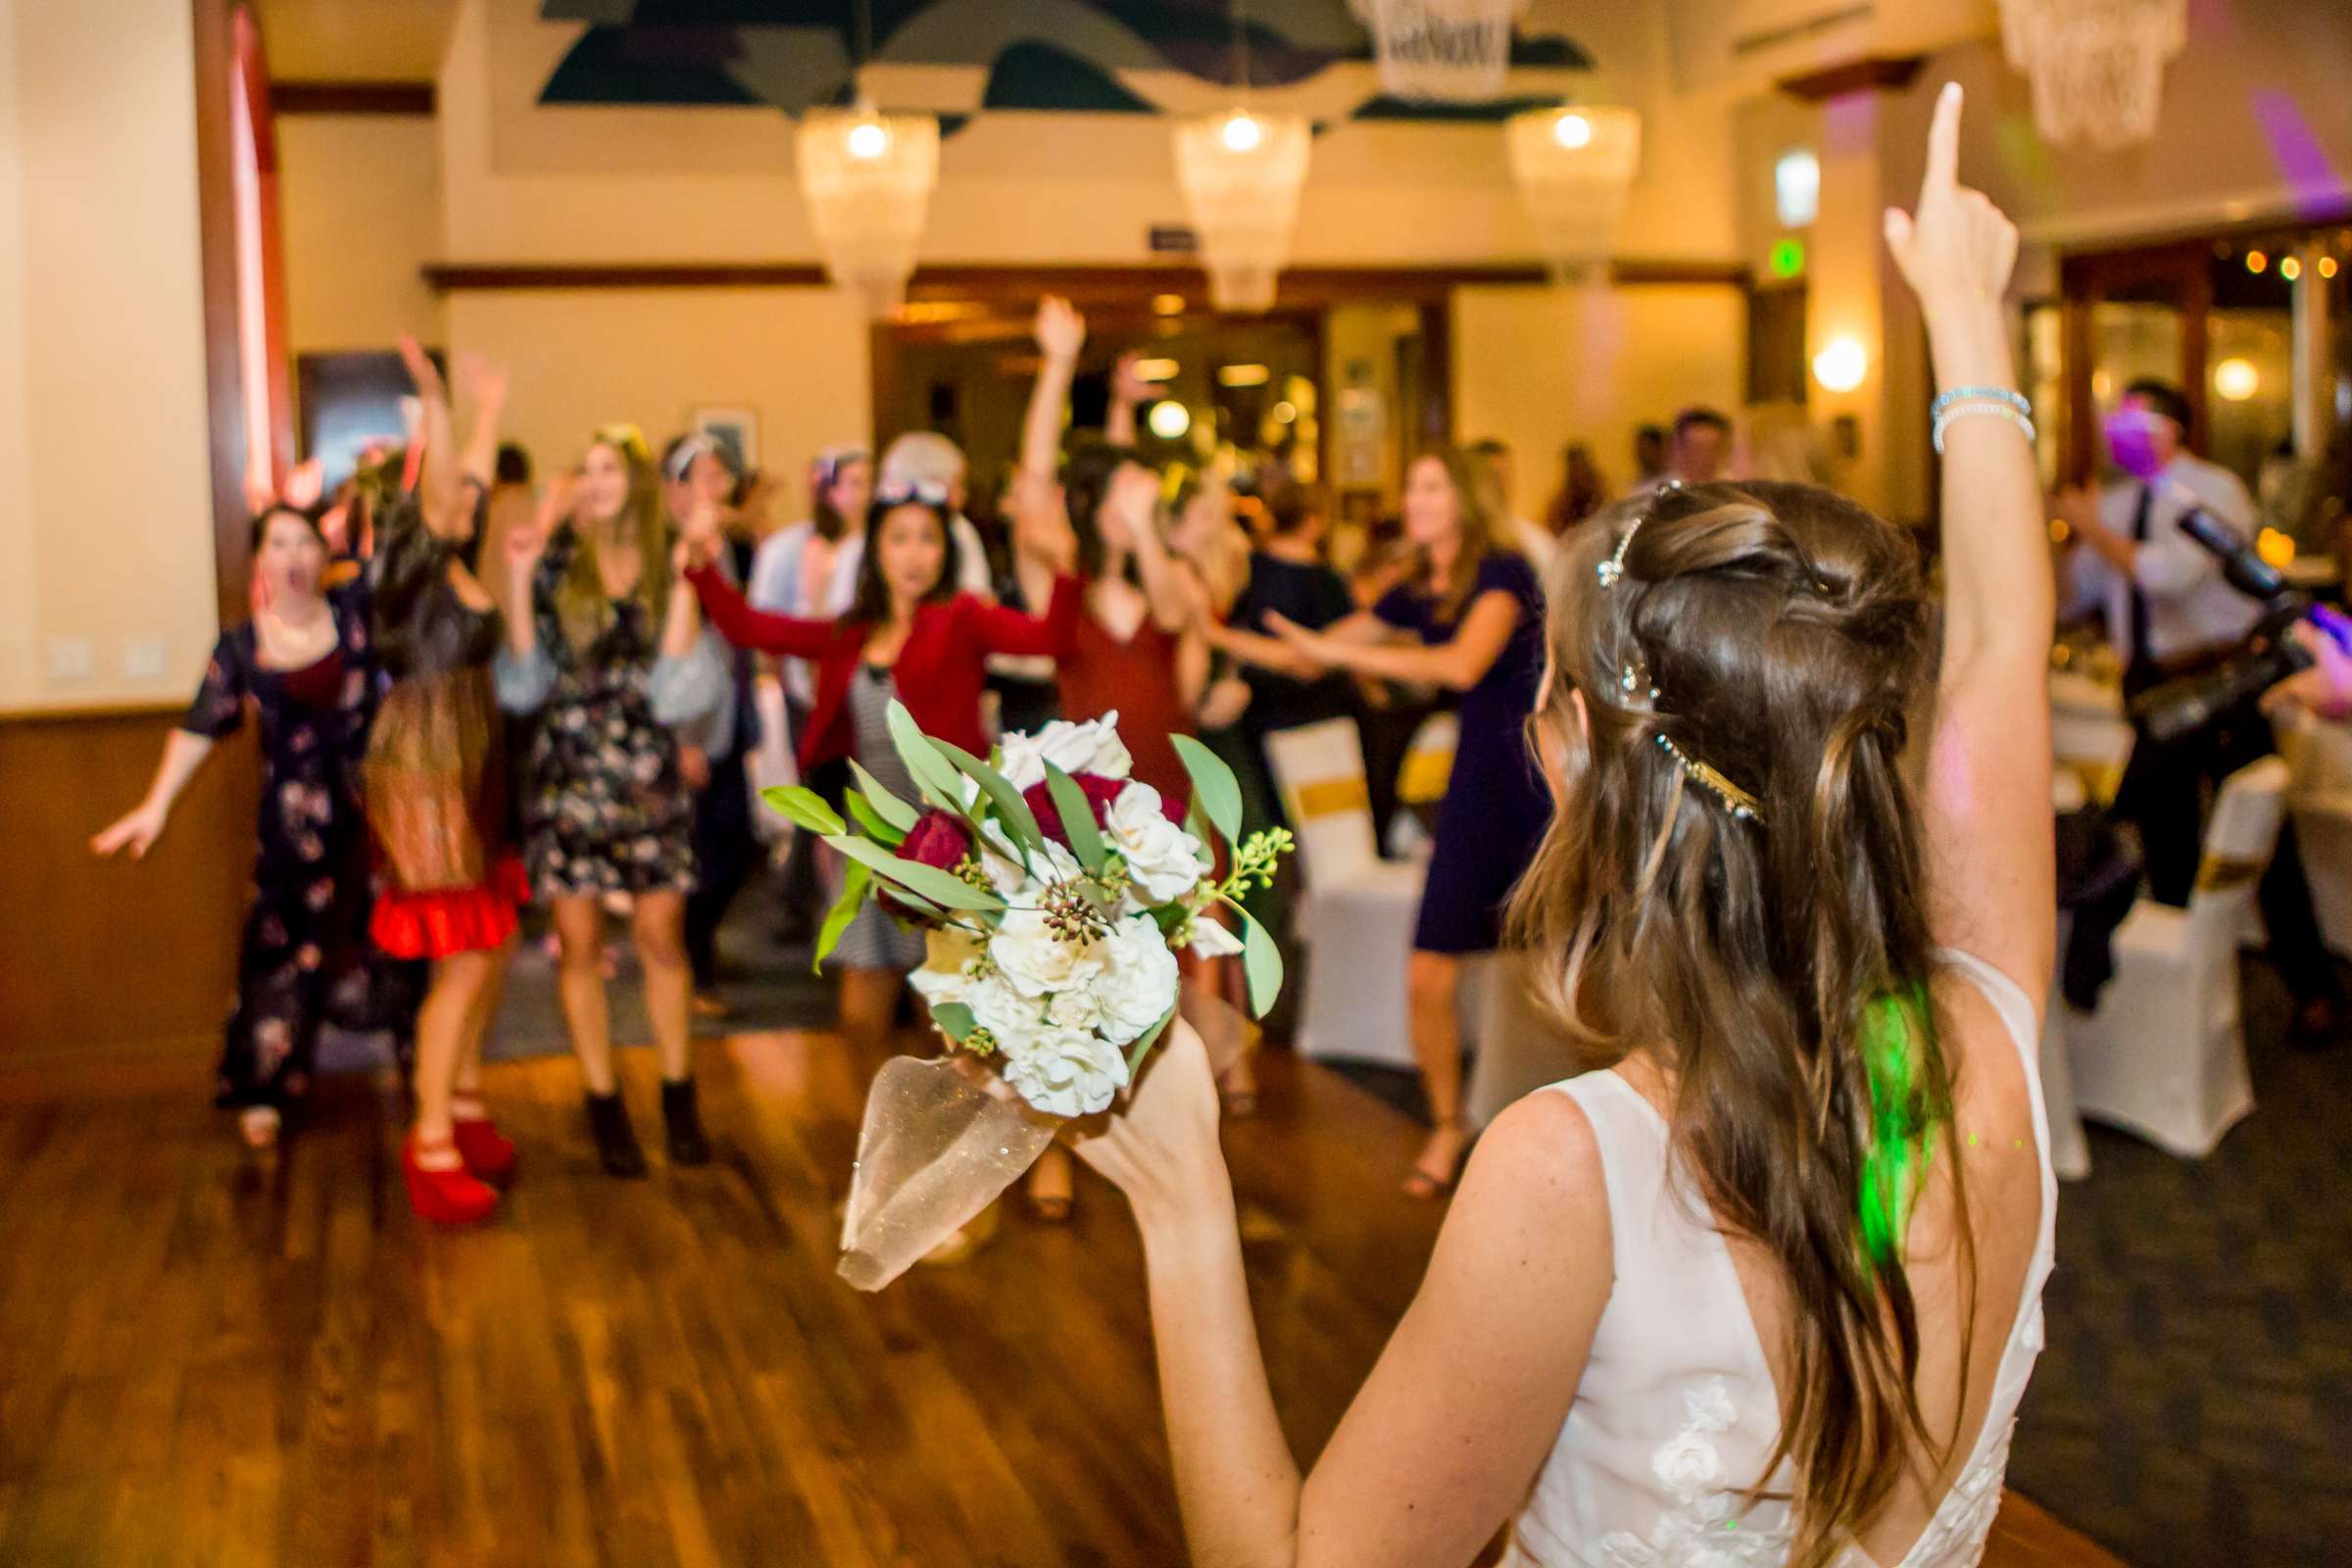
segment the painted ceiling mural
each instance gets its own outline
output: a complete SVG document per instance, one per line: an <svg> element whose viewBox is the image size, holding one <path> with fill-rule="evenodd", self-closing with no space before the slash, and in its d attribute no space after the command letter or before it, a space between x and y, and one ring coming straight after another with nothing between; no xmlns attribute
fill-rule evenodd
<svg viewBox="0 0 2352 1568"><path fill-rule="evenodd" d="M876 86L882 110L921 108L940 115L943 133L987 111L1051 111L1126 114L1188 113L1200 108L1200 90L1237 85L1236 26L1225 0L870 0L872 39L869 81L906 82L914 73L938 77L910 104ZM543 21L588 24L543 84L538 101L548 106L771 107L796 118L808 108L850 103L859 31L858 0L542 0ZM1368 69L1343 74L1362 88L1315 119L1495 122L1521 110L1569 102L1594 62L1579 43L1558 33L1514 31L1505 96L1479 103L1420 103L1383 95ZM1244 24L1250 86L1277 90L1312 84L1337 65L1369 66L1374 41L1346 0L1250 0Z"/></svg>

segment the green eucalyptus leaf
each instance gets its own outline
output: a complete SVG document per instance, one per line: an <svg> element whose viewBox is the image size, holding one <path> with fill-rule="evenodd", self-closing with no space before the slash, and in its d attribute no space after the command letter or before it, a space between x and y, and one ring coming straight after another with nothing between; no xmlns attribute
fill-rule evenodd
<svg viewBox="0 0 2352 1568"><path fill-rule="evenodd" d="M1086 870L1098 873L1104 864L1105 851L1091 806L1083 790L1067 773L1050 761L1044 764L1049 789L1072 852Z"/></svg>
<svg viewBox="0 0 2352 1568"><path fill-rule="evenodd" d="M881 817L903 833L911 830L920 813L917 808L903 801L853 758L850 766L858 790Z"/></svg>
<svg viewBox="0 0 2352 1568"><path fill-rule="evenodd" d="M1210 749L1193 737L1178 735L1170 737L1194 786L1194 799L1230 846L1239 843L1242 818L1242 799L1239 784L1230 766Z"/></svg>
<svg viewBox="0 0 2352 1568"><path fill-rule="evenodd" d="M828 913L821 927L815 944L812 970L820 969L823 961L837 946L863 902L869 887L870 878L866 866L853 862L848 868L842 894Z"/></svg>
<svg viewBox="0 0 2352 1568"><path fill-rule="evenodd" d="M846 832L846 823L815 791L801 786L776 786L761 791L761 800L800 828L827 836Z"/></svg>
<svg viewBox="0 0 2352 1568"><path fill-rule="evenodd" d="M894 699L887 710L887 721L896 749L919 790L939 808L958 816L969 816L958 774L928 736L923 733L902 702Z"/></svg>
<svg viewBox="0 0 2352 1568"><path fill-rule="evenodd" d="M886 819L860 791L853 789L845 794L845 803L851 817L867 837L894 850L904 843L907 832Z"/></svg>
<svg viewBox="0 0 2352 1568"><path fill-rule="evenodd" d="M829 837L824 841L855 861L860 861L876 875L908 890L944 909L999 912L1004 907L1003 900L993 893L976 888L948 871L897 858L889 849L854 835L843 834Z"/></svg>
<svg viewBox="0 0 2352 1568"><path fill-rule="evenodd" d="M1278 997L1284 980L1284 963L1278 945L1257 919L1237 905L1232 906L1243 917L1245 924L1243 955L1251 1015L1262 1020Z"/></svg>
<svg viewBox="0 0 2352 1568"><path fill-rule="evenodd" d="M1030 855L1043 853L1046 838L1026 801L996 768L952 744L934 740L934 744L952 764L976 783L992 806L1002 827L1021 855L1025 865Z"/></svg>
<svg viewBox="0 0 2352 1568"><path fill-rule="evenodd" d="M967 1004L956 1003L939 1003L931 1006L930 1013L932 1020L948 1038L960 1045L968 1039L977 1026L973 1011Z"/></svg>

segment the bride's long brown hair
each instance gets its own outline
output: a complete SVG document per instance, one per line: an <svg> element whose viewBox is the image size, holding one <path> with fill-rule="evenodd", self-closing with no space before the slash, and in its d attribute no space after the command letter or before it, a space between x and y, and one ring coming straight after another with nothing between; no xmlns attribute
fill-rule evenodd
<svg viewBox="0 0 2352 1568"><path fill-rule="evenodd" d="M1801 484L1757 483L1670 489L1606 510L1563 551L1549 585L1549 675L1530 729L1554 760L1559 810L1511 905L1515 937L1540 956L1553 1004L1579 1039L1604 1056L1650 1045L1675 1071L1673 1145L1722 1227L1763 1245L1791 1293L1786 1423L1755 1490L1790 1461L1794 1568L1822 1568L1878 1510L1921 1452L1948 1456L1955 1435L1930 1434L1914 1385L1921 1353L1918 1310L1902 1260L1903 1222L1928 1158L1949 1160L1963 1259L1973 1256L1951 1119L1952 1074L1929 983L1936 969L1914 794L1902 764L1909 719L1935 665L1936 631L1912 540L1851 502ZM1613 588L1600 568L1634 527Z"/></svg>

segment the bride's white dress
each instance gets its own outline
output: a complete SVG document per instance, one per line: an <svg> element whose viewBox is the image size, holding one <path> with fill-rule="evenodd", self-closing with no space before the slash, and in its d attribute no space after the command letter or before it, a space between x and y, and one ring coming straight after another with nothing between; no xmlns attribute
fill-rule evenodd
<svg viewBox="0 0 2352 1568"><path fill-rule="evenodd" d="M1775 1568L1788 1554L1788 1507L1781 1501L1742 1506L1743 1494L1773 1451L1781 1419L1776 1388L1728 1249L1686 1178L1669 1193L1667 1123L1622 1077L1603 1070L1551 1086L1579 1102L1602 1152L1613 1237L1614 1281L1572 1409L1514 1530L1504 1568ZM2016 1410L2043 1342L2040 1297L2052 1262L2056 1191L2039 1081L2033 1005L2014 983L1975 957L1949 952L1942 956L1984 993L2019 1050L2031 1095L2041 1190L2040 1231L1974 1455L1899 1568L1963 1568L1980 1562L2000 1499ZM1848 1549L1840 1568L1875 1568L1859 1549ZM1770 1490L1786 1491L1786 1466Z"/></svg>

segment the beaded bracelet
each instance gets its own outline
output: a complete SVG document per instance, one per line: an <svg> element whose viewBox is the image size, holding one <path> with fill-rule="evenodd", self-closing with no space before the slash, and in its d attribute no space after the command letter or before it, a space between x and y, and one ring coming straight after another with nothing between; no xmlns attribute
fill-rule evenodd
<svg viewBox="0 0 2352 1568"><path fill-rule="evenodd" d="M1945 410L1936 416L1933 428L1933 442L1936 453L1940 456L1944 452L1946 431L1953 421L1972 416L1999 416L2014 423L2021 431L2030 447L2036 441L2036 427L2028 416L2006 403L1984 402L1966 402Z"/></svg>
<svg viewBox="0 0 2352 1568"><path fill-rule="evenodd" d="M2033 407L2023 394L2011 388L1994 386L1953 387L1937 395L1931 407L1931 416L1940 416L1953 405L1963 402L1994 402L2006 405L2022 416L2031 416Z"/></svg>

